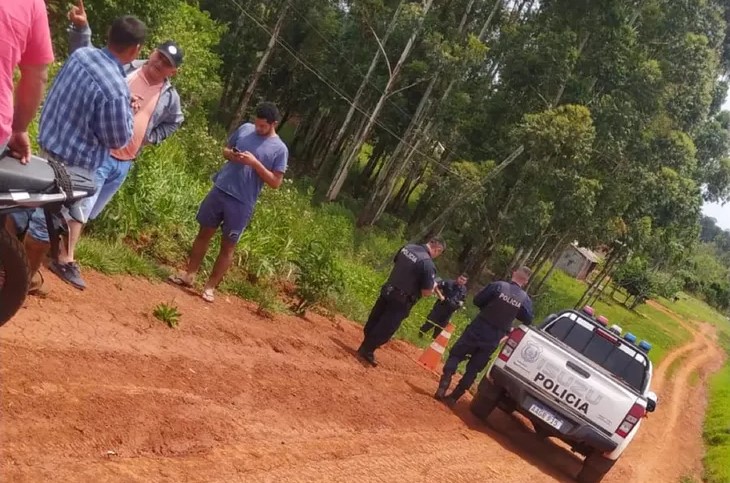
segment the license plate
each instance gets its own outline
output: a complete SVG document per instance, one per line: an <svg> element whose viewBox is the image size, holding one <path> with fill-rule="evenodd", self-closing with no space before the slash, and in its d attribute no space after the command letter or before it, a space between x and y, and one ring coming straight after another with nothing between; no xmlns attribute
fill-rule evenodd
<svg viewBox="0 0 730 483"><path fill-rule="evenodd" d="M563 420L557 417L551 412L540 406L536 404L532 404L530 408L529 407L529 412L533 414L551 426L558 430L561 428L564 422Z"/></svg>

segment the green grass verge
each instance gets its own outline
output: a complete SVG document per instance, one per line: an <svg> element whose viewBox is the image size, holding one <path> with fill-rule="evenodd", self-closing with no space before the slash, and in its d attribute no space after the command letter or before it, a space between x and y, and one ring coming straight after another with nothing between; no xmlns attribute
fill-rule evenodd
<svg viewBox="0 0 730 483"><path fill-rule="evenodd" d="M698 299L687 294L680 294L680 299L676 302L661 298L657 300L663 305L674 312L690 320L697 320L715 324L720 328L730 330L730 322L727 318L705 303Z"/></svg>
<svg viewBox="0 0 730 483"><path fill-rule="evenodd" d="M704 460L705 472L705 481L709 483L725 483L730 482L730 365L726 365L723 369L712 377L710 384L710 399L704 427L704 438L707 445L707 452Z"/></svg>
<svg viewBox="0 0 730 483"><path fill-rule="evenodd" d="M108 275L119 275L123 274L154 279L163 279L168 276L169 272L143 257L127 246L120 242L111 242L90 237L86 237L81 239L76 249L76 256L81 264Z"/></svg>

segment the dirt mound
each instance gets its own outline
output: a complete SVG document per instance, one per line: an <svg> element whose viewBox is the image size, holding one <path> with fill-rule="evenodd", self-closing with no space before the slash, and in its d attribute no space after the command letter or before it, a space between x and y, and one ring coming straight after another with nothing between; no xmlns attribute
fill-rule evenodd
<svg viewBox="0 0 730 483"><path fill-rule="evenodd" d="M472 417L464 400L453 412L431 399L437 377L416 365L417 349L398 341L379 352L380 368L366 368L353 357L361 336L360 327L346 321L280 316L272 320L255 316L255 307L239 299L222 297L212 306L173 287L131 278L110 278L88 272L89 290L80 293L49 277L53 294L43 301L32 297L16 318L0 330L0 376L2 381L0 471L7 481L277 481L570 481L581 461L559 445L539 440L522 420L496 412L485 426ZM647 470L660 472L668 482L686 474L698 474L702 450L700 432L704 404L703 385L690 386L694 369L705 370L714 345L708 333L692 328L696 339L685 348L688 360L670 381L659 381L660 410L646 422L641 435L613 473L609 481L646 481ZM179 329L171 330L150 315L157 303L173 301L182 313Z"/></svg>

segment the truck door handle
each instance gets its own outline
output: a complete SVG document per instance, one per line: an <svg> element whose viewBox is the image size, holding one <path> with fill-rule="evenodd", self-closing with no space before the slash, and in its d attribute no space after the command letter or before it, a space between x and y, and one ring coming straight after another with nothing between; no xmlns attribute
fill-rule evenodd
<svg viewBox="0 0 730 483"><path fill-rule="evenodd" d="M582 377L586 379L590 378L590 374L579 366L574 363L570 361L567 361L566 364L567 368L568 368Z"/></svg>

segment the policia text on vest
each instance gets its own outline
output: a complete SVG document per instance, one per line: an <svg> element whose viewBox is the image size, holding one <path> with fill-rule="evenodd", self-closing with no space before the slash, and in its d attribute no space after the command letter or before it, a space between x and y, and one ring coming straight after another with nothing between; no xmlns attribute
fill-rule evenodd
<svg viewBox="0 0 730 483"><path fill-rule="evenodd" d="M364 339L358 351L358 355L373 367L377 365L373 352L390 340L400 326L403 320L408 316L413 305L423 296L430 296L433 292L435 287L436 271L433 259L439 256L445 249L444 242L440 239L436 238L431 240L425 245L410 244L402 247L394 257L394 265L388 279L381 289L380 295L372 309L364 328Z"/></svg>
<svg viewBox="0 0 730 483"><path fill-rule="evenodd" d="M498 346L502 338L511 330L513 321L517 319L528 325L533 321L532 301L523 288L529 280L532 272L526 267L521 267L513 273L511 282L500 281L489 284L476 295L473 302L481 310L449 351L449 356L443 367L443 374L435 395L435 399L442 400L451 406L467 391L481 371L485 369L494 351ZM459 364L469 357L464 375L450 395L446 397L446 392L450 386L452 378Z"/></svg>

